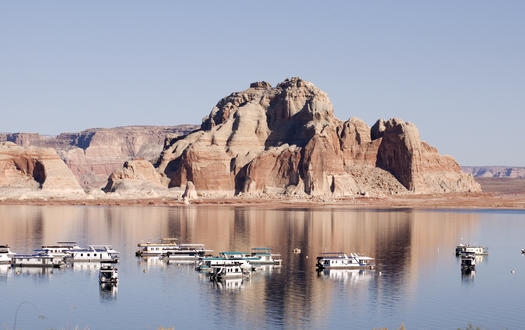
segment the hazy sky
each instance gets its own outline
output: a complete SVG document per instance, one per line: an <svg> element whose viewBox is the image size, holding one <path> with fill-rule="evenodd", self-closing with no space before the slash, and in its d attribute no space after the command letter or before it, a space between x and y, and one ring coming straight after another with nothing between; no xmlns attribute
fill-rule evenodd
<svg viewBox="0 0 525 330"><path fill-rule="evenodd" d="M521 150L525 119L525 1L346 1L0 1L0 132L33 132L44 134L81 131L88 128L133 125L162 125L199 124L220 99L234 92L247 89L250 83L263 80L275 85L287 78L298 77L311 82L328 94L338 119L361 118L371 126L379 119L399 118L417 125L422 140L437 148L441 154L450 154L463 166L486 165L525 166L525 152Z"/></svg>

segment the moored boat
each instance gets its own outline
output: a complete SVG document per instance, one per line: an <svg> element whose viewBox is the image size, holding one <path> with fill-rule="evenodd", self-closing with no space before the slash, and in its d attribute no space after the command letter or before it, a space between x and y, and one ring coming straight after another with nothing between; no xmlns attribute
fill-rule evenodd
<svg viewBox="0 0 525 330"><path fill-rule="evenodd" d="M147 243L138 243L138 249L135 254L137 256L159 256L164 253L168 250L173 249L177 247L176 238L163 238L157 243L152 243L148 241Z"/></svg>
<svg viewBox="0 0 525 330"><path fill-rule="evenodd" d="M15 255L10 249L9 245L5 244L7 245L0 245L0 264L10 264L12 260L12 256Z"/></svg>
<svg viewBox="0 0 525 330"><path fill-rule="evenodd" d="M66 264L65 263L62 257L58 257L51 255L46 252L42 250L35 250L35 253L31 254L14 254L11 259L11 267L53 267L55 268L62 267Z"/></svg>
<svg viewBox="0 0 525 330"><path fill-rule="evenodd" d="M118 278L118 269L114 266L110 264L102 263L102 264L99 271L99 283L110 283L114 284L118 283L119 279Z"/></svg>
<svg viewBox="0 0 525 330"><path fill-rule="evenodd" d="M193 262L197 261L200 257L204 257L209 254L213 250L207 250L204 244L181 244L176 247L170 249L166 249L160 256L161 259L168 261Z"/></svg>
<svg viewBox="0 0 525 330"><path fill-rule="evenodd" d="M350 268L366 268L371 269L375 267L373 262L375 258L360 255L356 253L352 253L349 255L347 255L343 252L326 252L318 256L316 266L320 269Z"/></svg>
<svg viewBox="0 0 525 330"><path fill-rule="evenodd" d="M200 257L197 262L196 270L203 271L207 271L211 270L215 266L220 266L235 265L239 264L243 268L248 269L252 268L251 262L258 260L261 258L251 256L250 253L233 251L229 251L227 252L220 252L218 256L204 257Z"/></svg>
<svg viewBox="0 0 525 330"><path fill-rule="evenodd" d="M110 262L117 263L119 260L119 252L115 250L109 245L89 245L85 248L70 250L67 256L63 259L67 262Z"/></svg>
<svg viewBox="0 0 525 330"><path fill-rule="evenodd" d="M456 256L460 256L463 254L468 254L472 253L475 255L488 255L489 253L488 249L487 247L479 246L472 246L468 244L459 244L456 248L455 252Z"/></svg>
<svg viewBox="0 0 525 330"><path fill-rule="evenodd" d="M282 263L281 255L279 254L272 254L271 252L271 248L263 247L257 247L252 249L251 257L259 258L258 259L252 260L250 262L251 264L256 266L261 265L273 265L280 266Z"/></svg>
<svg viewBox="0 0 525 330"><path fill-rule="evenodd" d="M67 256L70 251L77 250L81 250L82 248L75 243L77 242L57 242L57 244L55 245L43 245L41 246L41 250L48 252L47 253L56 257L63 257Z"/></svg>

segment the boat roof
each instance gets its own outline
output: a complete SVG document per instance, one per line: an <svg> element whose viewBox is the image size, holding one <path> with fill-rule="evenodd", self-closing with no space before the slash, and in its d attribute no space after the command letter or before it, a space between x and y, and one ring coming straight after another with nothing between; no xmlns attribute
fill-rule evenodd
<svg viewBox="0 0 525 330"><path fill-rule="evenodd" d="M268 247L255 247L253 248L252 249L252 250L257 251L267 251L272 249Z"/></svg>
<svg viewBox="0 0 525 330"><path fill-rule="evenodd" d="M345 257L345 256L349 258L354 257L359 259L363 259L370 260L374 259L374 258L357 254L358 253L353 253L347 254L344 252L322 252L320 256L316 257L319 258L328 258L326 257L338 258Z"/></svg>

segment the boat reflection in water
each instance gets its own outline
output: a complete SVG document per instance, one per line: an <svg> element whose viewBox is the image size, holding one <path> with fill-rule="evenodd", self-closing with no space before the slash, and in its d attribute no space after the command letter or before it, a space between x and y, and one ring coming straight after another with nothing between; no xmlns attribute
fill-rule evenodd
<svg viewBox="0 0 525 330"><path fill-rule="evenodd" d="M157 269L166 268L167 263L163 261L157 256L149 256L145 257L141 257L137 259L137 264L143 269L148 269L153 268Z"/></svg>
<svg viewBox="0 0 525 330"><path fill-rule="evenodd" d="M118 291L118 284L116 283L99 283L99 290L100 298L103 300L116 300Z"/></svg>
<svg viewBox="0 0 525 330"><path fill-rule="evenodd" d="M214 288L218 290L240 290L245 288L245 285L244 278L240 277L242 278L230 278L216 279L211 281Z"/></svg>
<svg viewBox="0 0 525 330"><path fill-rule="evenodd" d="M473 283L475 277L476 271L472 269L466 269L461 271L461 277L462 283L466 284L470 284Z"/></svg>
<svg viewBox="0 0 525 330"><path fill-rule="evenodd" d="M359 283L368 282L372 277L374 270L360 269L323 269L317 271L319 278L325 278L339 282L342 282L346 285L355 285Z"/></svg>
<svg viewBox="0 0 525 330"><path fill-rule="evenodd" d="M11 266L8 264L0 264L0 279L6 279L8 278Z"/></svg>
<svg viewBox="0 0 525 330"><path fill-rule="evenodd" d="M81 272L86 273L91 275L98 274L101 264L100 262L91 262L87 263L85 262L81 262L79 263L70 263L66 264L67 268L72 270L75 272Z"/></svg>
<svg viewBox="0 0 525 330"><path fill-rule="evenodd" d="M62 268L37 267L11 267L10 271L12 276L28 276L37 278L41 278L50 279L53 275L57 275L61 273L63 274L65 270Z"/></svg>
<svg viewBox="0 0 525 330"><path fill-rule="evenodd" d="M252 272L253 275L265 274L266 275L273 274L277 274L281 273L282 267L279 265L259 265L253 267Z"/></svg>

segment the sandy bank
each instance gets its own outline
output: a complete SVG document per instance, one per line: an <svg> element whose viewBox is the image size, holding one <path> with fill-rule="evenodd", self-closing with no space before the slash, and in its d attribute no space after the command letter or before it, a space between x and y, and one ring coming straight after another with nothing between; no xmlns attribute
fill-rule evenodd
<svg viewBox="0 0 525 330"><path fill-rule="evenodd" d="M189 205L222 205L243 206L254 205L270 207L334 207L332 206L351 208L399 208L432 209L462 208L475 209L525 209L525 194L483 193L470 194L466 193L459 193L455 194L413 195L406 195L382 197L331 198L321 197L304 198L280 197L250 197L246 196L234 197L203 197L190 201ZM127 206L131 205L160 206L181 206L188 205L178 198L161 197L147 198L124 197L114 198L106 198L100 196L92 199L81 198L73 199L62 197L45 197L18 199L7 199L0 201L0 204L17 205L76 205L99 206Z"/></svg>

